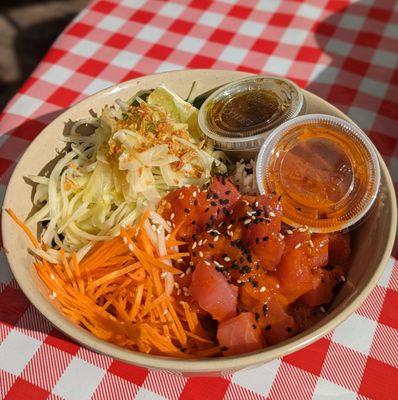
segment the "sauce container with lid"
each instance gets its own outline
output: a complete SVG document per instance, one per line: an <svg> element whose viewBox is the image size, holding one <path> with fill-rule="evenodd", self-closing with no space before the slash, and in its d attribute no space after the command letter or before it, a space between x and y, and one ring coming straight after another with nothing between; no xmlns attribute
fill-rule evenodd
<svg viewBox="0 0 398 400"><path fill-rule="evenodd" d="M329 115L314 114L301 116L286 122L274 130L264 143L258 156L256 167L256 177L260 194L275 192L280 195L284 212L284 222L293 226L307 225L313 232L325 233L343 230L354 227L363 220L373 205L378 193L380 182L380 169L376 151L371 141L360 128L341 119Z"/></svg>
<svg viewBox="0 0 398 400"><path fill-rule="evenodd" d="M233 151L257 151L271 131L282 123L300 114L304 107L304 97L298 86L289 80L277 77L265 76L253 76L233 82L221 87L209 96L200 108L199 115L199 126L206 135L215 142L215 146L222 150Z"/></svg>

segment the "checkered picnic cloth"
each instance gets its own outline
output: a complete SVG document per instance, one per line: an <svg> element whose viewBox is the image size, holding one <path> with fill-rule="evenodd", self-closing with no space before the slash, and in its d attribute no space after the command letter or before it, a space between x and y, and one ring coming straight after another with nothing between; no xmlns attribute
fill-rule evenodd
<svg viewBox="0 0 398 400"><path fill-rule="evenodd" d="M0 192L2 196L14 166L32 139L57 115L70 105L112 84L140 76L162 71L191 68L237 69L251 72L283 75L341 108L367 132L386 160L396 185L398 178L398 4L395 0L336 1L332 0L289 1L283 0L211 1L99 0L93 2L74 19L0 116ZM4 254L0 252L0 397L8 399L154 399L298 399L335 397L339 399L398 398L398 264L391 258L380 281L362 306L331 334L300 351L257 368L220 378L183 378L128 365L89 351L63 336L46 321L24 297L8 269Z"/></svg>

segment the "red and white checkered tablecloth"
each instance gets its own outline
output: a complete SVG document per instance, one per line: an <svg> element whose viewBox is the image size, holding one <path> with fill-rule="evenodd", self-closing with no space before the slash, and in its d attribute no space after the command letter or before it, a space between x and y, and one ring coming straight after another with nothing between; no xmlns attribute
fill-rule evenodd
<svg viewBox="0 0 398 400"><path fill-rule="evenodd" d="M162 71L191 68L222 68L283 75L341 108L367 132L386 160L396 185L398 178L398 5L397 0L369 0L349 1L324 0L294 1L278 0L214 1L96 0L81 12L58 39L28 80L0 116L0 196L3 197L8 180L15 164L32 139L57 115L73 103L117 82ZM305 399L309 398L376 399L398 398L398 263L391 258L382 278L360 309L328 336L298 352L252 370L240 372L221 378L183 378L127 365L83 348L62 335L47 322L23 296L9 270L3 253L0 253L0 398L11 399L182 399Z"/></svg>

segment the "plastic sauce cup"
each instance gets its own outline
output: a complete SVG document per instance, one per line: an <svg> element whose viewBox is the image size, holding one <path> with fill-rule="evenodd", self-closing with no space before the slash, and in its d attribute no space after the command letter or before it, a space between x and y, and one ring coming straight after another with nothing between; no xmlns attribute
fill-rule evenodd
<svg viewBox="0 0 398 400"><path fill-rule="evenodd" d="M258 75L236 81L223 86L210 95L200 108L198 120L200 128L208 137L214 141L216 147L225 151L249 151L258 150L271 131L284 122L300 114L305 107L304 96L298 87L291 81L283 78Z"/></svg>
<svg viewBox="0 0 398 400"><path fill-rule="evenodd" d="M256 170L257 182L260 193L275 192L280 195L284 212L284 222L292 226L307 225L313 232L324 233L346 230L354 227L363 220L373 205L378 193L380 182L380 169L376 151L372 143L362 130L344 120L329 115L313 114L298 117L283 123L270 134L262 146L257 159Z"/></svg>

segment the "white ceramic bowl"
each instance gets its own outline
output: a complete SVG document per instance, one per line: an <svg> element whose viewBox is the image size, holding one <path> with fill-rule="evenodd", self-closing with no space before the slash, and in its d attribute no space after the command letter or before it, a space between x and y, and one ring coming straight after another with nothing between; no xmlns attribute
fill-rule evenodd
<svg viewBox="0 0 398 400"><path fill-rule="evenodd" d="M75 325L61 313L55 301L50 301L48 292L34 271L32 264L32 258L27 251L27 241L18 228L7 215L3 215L2 222L3 241L8 261L15 277L24 293L36 308L56 327L83 345L117 359L144 367L188 375L203 374L210 375L227 374L237 370L261 364L295 351L324 336L344 320L361 304L377 282L391 253L396 232L397 209L394 191L391 179L385 164L379 155L381 167L381 189L374 212L356 231L354 236L352 262L346 284L335 300L331 312L321 321L308 330L282 343L251 354L230 357L199 360L177 360L171 358L147 355L127 350L99 339L84 329ZM99 111L104 105L113 103L116 98L126 99L139 90L153 88L163 83L183 97L187 96L193 82L197 82L195 91L200 94L220 85L250 75L242 72L213 70L190 70L158 74L129 81L104 90L86 99L67 110L44 129L38 137L33 141L20 160L10 180L2 209L12 208L19 217L26 218L32 208L31 196L32 188L25 181L23 177L29 174L37 174L58 155L56 151L63 148L62 136L66 122L86 117L90 110ZM307 113L321 113L334 115L349 120L346 116L334 107L311 93L304 91L307 108Z"/></svg>

